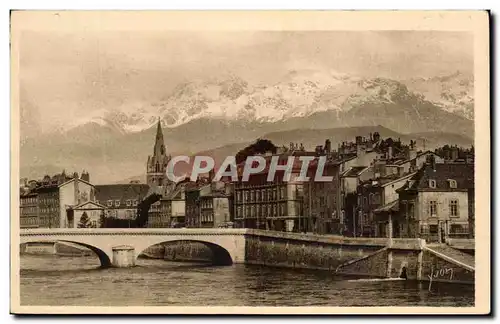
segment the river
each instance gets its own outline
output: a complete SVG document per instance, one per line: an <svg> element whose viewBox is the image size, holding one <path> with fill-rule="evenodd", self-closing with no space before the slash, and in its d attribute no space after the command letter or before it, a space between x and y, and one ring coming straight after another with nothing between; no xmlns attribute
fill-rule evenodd
<svg viewBox="0 0 500 324"><path fill-rule="evenodd" d="M139 259L136 267L124 269L114 268L100 269L98 259L94 257L68 257L21 255L21 305L59 306L63 305L80 306L474 306L474 286L445 283L433 283L430 292L427 284L413 281L361 281L356 278L335 276L325 271L282 269L243 265L224 266L218 267L205 264L168 262L163 260Z"/></svg>

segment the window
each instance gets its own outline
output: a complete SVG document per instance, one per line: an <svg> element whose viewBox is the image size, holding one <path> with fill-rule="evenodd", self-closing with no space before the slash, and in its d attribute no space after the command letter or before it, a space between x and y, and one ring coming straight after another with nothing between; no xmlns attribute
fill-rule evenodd
<svg viewBox="0 0 500 324"><path fill-rule="evenodd" d="M120 205L120 200L115 200L115 207L119 207Z"/></svg>
<svg viewBox="0 0 500 324"><path fill-rule="evenodd" d="M432 179L430 179L429 182L429 187L432 188L436 188L436 181Z"/></svg>
<svg viewBox="0 0 500 324"><path fill-rule="evenodd" d="M410 219L414 219L415 217L415 206L414 202L409 202L408 205L408 211L409 217Z"/></svg>
<svg viewBox="0 0 500 324"><path fill-rule="evenodd" d="M129 198L126 202L126 204L129 208L132 204L132 203L130 199Z"/></svg>
<svg viewBox="0 0 500 324"><path fill-rule="evenodd" d="M401 206L400 205L401 209L401 212L403 216L408 217L408 211L407 202L406 200L402 200L400 204Z"/></svg>
<svg viewBox="0 0 500 324"><path fill-rule="evenodd" d="M456 180L450 179L448 180L449 184L449 188L457 188L457 184Z"/></svg>
<svg viewBox="0 0 500 324"><path fill-rule="evenodd" d="M458 207L458 200L451 200L449 205L450 217L457 217L459 216Z"/></svg>
<svg viewBox="0 0 500 324"><path fill-rule="evenodd" d="M429 234L429 226L427 225L421 225L420 228L420 233L423 234Z"/></svg>
<svg viewBox="0 0 500 324"><path fill-rule="evenodd" d="M467 225L453 224L451 224L450 229L450 233L457 234L468 234L468 229Z"/></svg>
<svg viewBox="0 0 500 324"><path fill-rule="evenodd" d="M113 203L113 201L112 200L108 200L107 202L107 206L110 207L112 207Z"/></svg>
<svg viewBox="0 0 500 324"><path fill-rule="evenodd" d="M430 201L429 204L429 213L431 217L433 217L437 216L437 201Z"/></svg>
<svg viewBox="0 0 500 324"><path fill-rule="evenodd" d="M237 201L240 202L241 202L241 191L238 191L237 194Z"/></svg>
<svg viewBox="0 0 500 324"><path fill-rule="evenodd" d="M436 225L429 225L429 233L432 234L437 234L438 232L438 226Z"/></svg>

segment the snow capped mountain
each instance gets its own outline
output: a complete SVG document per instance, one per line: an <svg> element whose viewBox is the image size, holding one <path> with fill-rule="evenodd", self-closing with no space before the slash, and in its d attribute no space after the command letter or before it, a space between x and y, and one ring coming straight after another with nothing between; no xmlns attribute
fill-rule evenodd
<svg viewBox="0 0 500 324"><path fill-rule="evenodd" d="M461 74L425 79L412 79L403 83L383 78L365 79L351 76L333 71L303 70L292 70L277 83L272 85L253 85L235 75L194 81L178 85L166 99L155 103L142 102L130 103L112 110L98 110L83 119L76 120L64 126L65 131L84 124L91 123L112 128L125 133L135 133L153 127L159 117L164 127L174 128L197 119L214 119L243 122L263 122L272 123L296 117L303 117L326 111L341 113L347 112L353 108L370 104L389 104L403 100L405 96L415 96L409 89L419 94L419 98L428 100L444 110L464 116L469 119L473 119L473 103L472 90L473 82L466 76Z"/></svg>
<svg viewBox="0 0 500 324"><path fill-rule="evenodd" d="M474 120L474 76L458 71L449 75L426 78L415 78L404 82L408 87L412 91L420 93L425 96L425 98L444 110L460 115L468 119Z"/></svg>

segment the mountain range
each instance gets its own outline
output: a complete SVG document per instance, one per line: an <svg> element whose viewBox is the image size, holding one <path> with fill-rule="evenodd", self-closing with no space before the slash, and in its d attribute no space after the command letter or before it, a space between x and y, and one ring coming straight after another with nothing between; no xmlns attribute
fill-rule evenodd
<svg viewBox="0 0 500 324"><path fill-rule="evenodd" d="M191 155L201 152L233 154L259 137L271 139L276 145L286 145L290 142L301 142L311 150L329 137L333 144L353 139L357 135L368 136L369 132L379 131L382 136L425 140L428 149L443 144L471 145L474 137L473 109L473 83L467 75L456 73L449 76L399 81L381 78L365 79L332 72L304 71L290 71L279 83L272 85L252 85L237 76L199 80L179 85L168 97L158 103L145 103L139 107L122 107L118 110L93 110L84 120L75 120L49 133L41 133L36 126L37 115L34 103L21 99L21 176L37 177L56 169L79 170L88 169L98 182L111 182L130 178L143 173L147 155L152 153L155 125L160 120L164 129L165 141L171 154L184 154Z"/></svg>

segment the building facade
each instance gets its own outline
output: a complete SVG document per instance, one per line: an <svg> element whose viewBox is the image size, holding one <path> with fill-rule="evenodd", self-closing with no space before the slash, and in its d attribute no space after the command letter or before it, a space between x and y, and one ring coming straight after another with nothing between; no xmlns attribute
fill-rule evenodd
<svg viewBox="0 0 500 324"><path fill-rule="evenodd" d="M168 192L163 192L162 198L151 206L148 218L148 227L161 228L185 227L185 187L186 183L178 183L172 191Z"/></svg>
<svg viewBox="0 0 500 324"><path fill-rule="evenodd" d="M70 211L72 207L86 201L92 201L94 198L94 189L93 185L89 183L90 176L88 172L83 171L80 178L76 171L71 177L64 172L52 176L46 175L42 180L38 180L25 181L25 185L21 188L20 205L21 227L62 228L72 226L72 215Z"/></svg>
<svg viewBox="0 0 500 324"><path fill-rule="evenodd" d="M301 161L297 158L294 159L294 163L290 177L290 181L283 181L284 171L277 170L273 181L268 181L269 168L273 155L269 153L263 156L266 161L266 168L261 172L250 175L248 181L243 181L240 173L240 180L234 183L234 190L235 226L242 228L254 228L281 231L288 231L305 232L310 225L307 223L307 219L304 215L304 181L297 181L301 168ZM281 152L275 155L278 159L278 165L283 166L287 164L289 157L311 156L315 156L316 152L307 152L302 149L297 150L298 145L291 145L289 150L285 152Z"/></svg>
<svg viewBox="0 0 500 324"><path fill-rule="evenodd" d="M363 182L373 178L374 176L373 168L368 166L353 166L348 169L339 176L340 182L339 186L340 196L339 203L337 209L340 216L343 221L344 235L349 236L360 236L364 225L363 216L359 211L358 186Z"/></svg>
<svg viewBox="0 0 500 324"><path fill-rule="evenodd" d="M232 227L234 217L233 214L233 196L231 183L221 182L202 181L204 182L193 185L186 189L185 194L185 211L186 227L216 228L219 227Z"/></svg>
<svg viewBox="0 0 500 324"><path fill-rule="evenodd" d="M121 184L99 185L95 185L95 202L105 208L105 213L106 217L110 217L118 219L131 220L135 219L137 216L137 209L138 205L147 195L149 188L148 184L131 183L127 184Z"/></svg>
<svg viewBox="0 0 500 324"><path fill-rule="evenodd" d="M411 178L404 187L399 190L399 217L400 227L399 231L403 237L420 237L432 242L443 242L449 237L469 238L473 232L472 224L470 224L473 201L472 195L474 191L474 165L465 163L436 163L432 161L420 169L415 176Z"/></svg>
<svg viewBox="0 0 500 324"><path fill-rule="evenodd" d="M342 235L344 229L343 220L338 210L338 206L340 197L340 163L336 160L328 160L323 171L323 176L331 176L334 180L327 182L316 182L314 179L317 167L317 159L311 163L311 167L309 171L309 181L304 183L304 201L303 208L307 226L307 232L311 232L321 234L333 234Z"/></svg>
<svg viewBox="0 0 500 324"><path fill-rule="evenodd" d="M387 236L387 226L388 222L387 215L381 212L388 210L397 205L399 196L397 190L404 186L405 184L415 173L410 173L402 176L391 174L361 182L357 189L358 199L357 203L359 216L359 225L357 231L361 236L368 237L374 236L377 237L383 237ZM399 228L396 224L394 227Z"/></svg>
<svg viewBox="0 0 500 324"><path fill-rule="evenodd" d="M71 207L70 211L74 220L68 227L75 228L98 228L102 227L105 215L106 207L97 203L93 201L87 201L73 207Z"/></svg>
<svg viewBox="0 0 500 324"><path fill-rule="evenodd" d="M40 226L39 218L38 194L35 192L26 191L28 192L21 192L20 199L20 228L35 228Z"/></svg>

